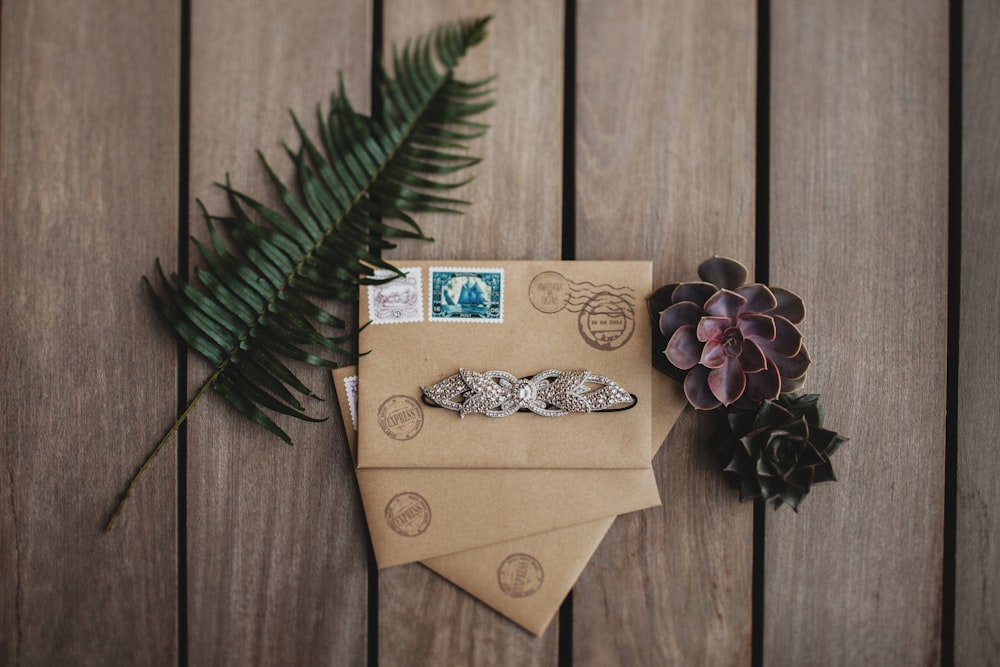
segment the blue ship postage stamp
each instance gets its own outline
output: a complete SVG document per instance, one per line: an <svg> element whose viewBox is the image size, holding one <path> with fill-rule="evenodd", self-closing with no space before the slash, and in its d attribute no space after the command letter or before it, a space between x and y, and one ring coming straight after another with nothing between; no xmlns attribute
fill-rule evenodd
<svg viewBox="0 0 1000 667"><path fill-rule="evenodd" d="M499 323L503 321L504 273L502 268L440 267L431 267L430 275L429 321L485 322Z"/></svg>

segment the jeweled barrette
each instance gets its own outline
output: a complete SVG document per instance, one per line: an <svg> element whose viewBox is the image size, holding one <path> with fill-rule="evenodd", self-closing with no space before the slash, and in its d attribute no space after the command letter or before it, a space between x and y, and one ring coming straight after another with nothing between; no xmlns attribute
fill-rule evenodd
<svg viewBox="0 0 1000 667"><path fill-rule="evenodd" d="M483 414L492 418L505 417L519 411L529 411L545 417L557 417L572 413L607 412L627 410L636 404L637 398L611 379L585 370L575 371L546 370L531 377L519 378L507 372L494 370L479 372L462 369L457 373L431 386L421 387L425 403L459 412L460 417L470 414Z"/></svg>

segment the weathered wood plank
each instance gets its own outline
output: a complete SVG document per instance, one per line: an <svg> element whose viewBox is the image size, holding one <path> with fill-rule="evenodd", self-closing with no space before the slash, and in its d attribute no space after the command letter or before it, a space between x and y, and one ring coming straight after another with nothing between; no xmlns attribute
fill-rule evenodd
<svg viewBox="0 0 1000 667"><path fill-rule="evenodd" d="M1000 415L995 404L1000 391L1000 352L989 343L1000 319L1000 272L996 258L1000 255L1000 161L1000 121L996 115L1000 100L1000 74L995 66L1000 59L1000 45L995 38L1000 31L1000 4L981 0L968 0L964 3L962 219L961 300L958 418L958 481L956 555L955 665L997 664L1000 647L1000 515L995 503L1000 491L995 452L995 437L1000 428Z"/></svg>
<svg viewBox="0 0 1000 667"><path fill-rule="evenodd" d="M158 434L149 430L149 423L169 425L175 410L176 383L174 338L162 328L139 279L152 271L156 254L170 267L176 260L180 14L175 4L126 0L100 3L3 2L0 161L0 370L0 582L0 664L168 664L177 662L177 602L175 472L168 453L134 496L123 519L109 536L100 532L116 498Z"/></svg>
<svg viewBox="0 0 1000 667"><path fill-rule="evenodd" d="M831 664L937 664L939 659L943 537L944 431L946 373L948 136L948 17L946 1L831 0L812 4L775 3L772 35L770 276L772 283L800 291L810 311L803 330L814 361L806 389L822 393L828 424L852 438L833 458L840 482L815 488L798 515L784 510L766 516L764 662L769 665Z"/></svg>
<svg viewBox="0 0 1000 667"><path fill-rule="evenodd" d="M714 254L728 255L752 265L754 246L755 158L756 12L754 3L731 1L702 2L683 0L615 3L587 0L577 3L576 155L577 257L581 259L652 259L658 283L695 279L698 262ZM724 481L708 449L709 424L691 409L681 417L655 462L664 507L618 518L574 591L574 665L633 664L749 664L751 636L752 507L741 503Z"/></svg>
<svg viewBox="0 0 1000 667"><path fill-rule="evenodd" d="M341 427L335 418L321 425L283 421L297 446L291 449L235 412L215 395L191 419L188 438L189 612L190 660L193 665L248 664L360 664L366 660L367 592L366 533L350 460ZM192 196L203 198L212 212L227 211L220 192L210 185L230 172L235 186L272 204L276 202L253 150L260 148L281 175L290 179L293 173L280 145L282 140L298 145L287 110L292 109L309 129L315 130L315 104L326 103L342 69L348 92L358 109L368 109L372 23L370 3L310 1L291 3L275 1L247 4L239 2L194 3L192 18L192 56L190 180ZM328 401L309 406L313 416L331 415L333 391L326 371L300 367L305 382ZM192 392L209 375L205 363L192 363L188 381ZM204 226L192 201L192 232L204 238ZM346 307L342 315L350 321L357 317Z"/></svg>
<svg viewBox="0 0 1000 667"><path fill-rule="evenodd" d="M483 117L493 127L470 151L484 161L473 168L476 181L455 192L455 197L472 201L464 216L423 216L419 219L436 243L430 244L409 240L386 257L410 258L505 259L560 258L562 199L563 10L561 3L547 2L480 0L428 0L420 3L386 0L384 4L384 35L386 55L394 41L401 44L447 21L493 15L487 40L470 51L456 73L461 79L476 80L494 75L497 105Z"/></svg>
<svg viewBox="0 0 1000 667"><path fill-rule="evenodd" d="M474 168L476 179L456 195L474 202L463 217L421 216L421 223L437 243L431 244L406 243L387 257L451 258L558 259L560 254L562 195L563 3L440 0L418 3L386 0L384 10L385 46L417 36L446 20L494 14L488 39L474 49L459 68L458 75L469 80L497 74L497 106L484 117L493 127L471 151L485 159ZM379 658L382 665L451 664L555 664L558 647L558 620L553 622L542 638L535 638L447 582L415 564L379 572Z"/></svg>

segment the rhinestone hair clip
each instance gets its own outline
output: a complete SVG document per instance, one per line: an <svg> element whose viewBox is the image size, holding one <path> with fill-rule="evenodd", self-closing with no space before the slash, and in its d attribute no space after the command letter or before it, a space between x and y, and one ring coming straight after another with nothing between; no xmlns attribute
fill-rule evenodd
<svg viewBox="0 0 1000 667"><path fill-rule="evenodd" d="M462 369L458 373L430 386L422 387L424 402L428 405L457 411L460 417L470 414L483 414L491 418L505 417L519 411L529 411L545 417L558 417L571 413L612 412L630 409L636 404L637 398L611 379L585 371L546 370L531 377L519 378L507 372L494 370L479 372Z"/></svg>

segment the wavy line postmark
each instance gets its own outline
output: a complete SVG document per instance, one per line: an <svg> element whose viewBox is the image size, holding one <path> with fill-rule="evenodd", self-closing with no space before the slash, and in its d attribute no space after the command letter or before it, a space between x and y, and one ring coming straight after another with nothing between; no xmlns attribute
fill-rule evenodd
<svg viewBox="0 0 1000 667"><path fill-rule="evenodd" d="M617 286L610 284L598 284L588 281L572 281L556 271L544 271L534 277L529 286L529 300L535 309L547 315L565 312L576 313L579 333L584 342L598 350L610 351L618 349L630 340L635 328L635 314L636 298L633 290L626 286Z"/></svg>

